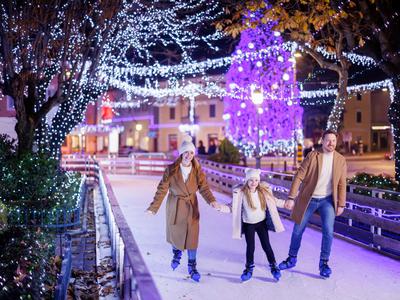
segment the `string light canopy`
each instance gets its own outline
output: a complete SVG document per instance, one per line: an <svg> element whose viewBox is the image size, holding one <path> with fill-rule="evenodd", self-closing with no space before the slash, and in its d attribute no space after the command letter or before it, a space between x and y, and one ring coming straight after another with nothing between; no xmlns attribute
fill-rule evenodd
<svg viewBox="0 0 400 300"><path fill-rule="evenodd" d="M76 1L47 3L33 0L26 5L14 1L4 2L0 4L2 38L1 57L3 81L6 87L4 94L11 96L15 101L16 110L27 115L17 114L18 147L24 151L32 149L34 144L32 135L36 135L36 144L57 158L62 143L69 132L83 120L83 116L88 104L109 88L109 83L113 78L114 68L153 66L157 68L161 66L163 58L158 57L157 50L162 48L179 54L179 63L188 64L193 62L192 53L197 49L207 47L215 52L219 49L213 44L225 35L216 31L206 34L199 34L199 28L223 13L216 0L199 0L141 1L137 0L103 1L90 0L82 2ZM142 84L144 79L141 75L125 74L128 76L118 78L127 84L135 83ZM17 85L15 81L21 79L17 86L29 86L28 91L22 89L16 90L10 87ZM25 108L27 97L34 102L31 109ZM50 119L45 116L54 108L54 116ZM47 20L43 28L42 20ZM67 27L65 20L70 20ZM30 123L26 120L36 120Z"/></svg>

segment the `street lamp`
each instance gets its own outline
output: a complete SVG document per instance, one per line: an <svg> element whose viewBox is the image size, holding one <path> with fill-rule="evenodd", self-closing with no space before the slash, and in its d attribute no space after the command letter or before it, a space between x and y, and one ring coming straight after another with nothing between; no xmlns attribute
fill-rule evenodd
<svg viewBox="0 0 400 300"><path fill-rule="evenodd" d="M262 90L258 89L254 89L251 94L251 98L253 103L256 107L257 121L257 136L255 156L256 160L256 168L259 169L261 168L260 138L260 131L259 116L260 112L259 111L259 107L263 102L263 95Z"/></svg>

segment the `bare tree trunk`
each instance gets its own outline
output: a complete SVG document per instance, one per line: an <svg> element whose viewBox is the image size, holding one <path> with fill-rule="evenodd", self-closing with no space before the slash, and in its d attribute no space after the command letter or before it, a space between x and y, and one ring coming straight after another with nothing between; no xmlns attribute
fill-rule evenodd
<svg viewBox="0 0 400 300"><path fill-rule="evenodd" d="M392 79L394 87L394 97L393 101L390 106L389 111L389 120L392 125L393 129L393 139L395 151L394 155L395 163L395 179L400 183L400 80L396 77Z"/></svg>
<svg viewBox="0 0 400 300"><path fill-rule="evenodd" d="M17 122L15 126L15 130L17 134L18 139L17 152L19 156L27 152L31 152L34 140L35 125L35 121L29 110L30 109L26 102L28 102L24 94L26 82L18 75L6 83L8 85L6 90L10 91L9 95L13 98L15 107L16 115Z"/></svg>
<svg viewBox="0 0 400 300"><path fill-rule="evenodd" d="M35 129L32 123L28 120L24 120L18 119L15 129L17 133L18 140L18 144L17 151L19 156L25 153L33 151L32 150L33 145Z"/></svg>
<svg viewBox="0 0 400 300"><path fill-rule="evenodd" d="M339 64L328 62L321 54L314 50L309 48L305 48L306 52L314 59L316 60L320 67L334 71L338 74L339 78L338 83L338 91L333 108L328 119L327 125L327 129L331 129L337 132L342 119L342 115L344 110L344 106L348 96L347 88L348 82L348 72L350 65L348 61L343 55L343 47L342 38L340 38L336 48L336 55L339 61Z"/></svg>

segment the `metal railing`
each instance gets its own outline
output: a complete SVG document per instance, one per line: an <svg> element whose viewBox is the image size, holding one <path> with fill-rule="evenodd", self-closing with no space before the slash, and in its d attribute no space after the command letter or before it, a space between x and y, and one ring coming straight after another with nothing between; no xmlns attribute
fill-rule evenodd
<svg viewBox="0 0 400 300"><path fill-rule="evenodd" d="M116 275L119 292L121 299L148 299L157 300L161 298L153 280L141 254L138 246L119 206L108 178L104 171L110 170L107 168L100 168L92 157L63 157L63 166L71 170L78 170L85 174L89 179L93 177L94 181L98 183L101 194L110 235L112 254L116 269Z"/></svg>
<svg viewBox="0 0 400 300"><path fill-rule="evenodd" d="M63 253L64 253L62 262L60 275L57 280L57 285L55 289L55 295L54 299L57 300L62 300L66 299L68 286L69 284L72 266L72 255L71 242L72 244L71 236L65 233L64 238L64 249ZM62 245L59 246L62 247Z"/></svg>
<svg viewBox="0 0 400 300"><path fill-rule="evenodd" d="M154 153L142 153L135 155L131 155L127 157L123 157L114 155L102 156L79 156L73 155L63 156L63 162L62 167L70 169L79 170L83 172L87 172L93 167L92 162L96 161L101 168L108 173L113 174L124 174L147 175L159 175L163 173L167 165L172 162L163 155L157 155Z"/></svg>

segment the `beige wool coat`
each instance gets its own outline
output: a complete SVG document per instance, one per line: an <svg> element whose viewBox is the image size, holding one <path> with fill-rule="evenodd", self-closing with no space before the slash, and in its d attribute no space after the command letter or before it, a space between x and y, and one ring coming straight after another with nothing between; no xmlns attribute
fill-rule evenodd
<svg viewBox="0 0 400 300"><path fill-rule="evenodd" d="M161 180L157 187L157 191L151 204L148 209L153 212L156 213L160 207L167 193L168 193L166 208L166 233L167 241L179 250L190 249L194 249L198 248L199 232L199 221L200 215L196 193L198 190L208 204L216 201L207 183L206 177L198 161L194 158L192 162L193 167L185 184L179 164L181 160L179 159L167 167Z"/></svg>
<svg viewBox="0 0 400 300"><path fill-rule="evenodd" d="M245 196L242 189L241 185L233 190L233 197L232 202L230 206L232 214L232 239L241 239L242 233L242 219L243 201L246 201ZM285 201L275 197L269 185L265 182L258 183L268 191L264 195L266 200L267 208L269 212L276 232L281 232L285 230L280 218L279 213L277 207L283 208Z"/></svg>
<svg viewBox="0 0 400 300"><path fill-rule="evenodd" d="M293 180L289 193L289 197L295 198L295 205L292 212L291 217L297 224L300 224L303 218L317 184L320 172L321 174L323 151L314 151L310 152L302 163ZM345 206L346 200L346 188L347 166L345 158L341 154L334 150L332 177L332 194L334 206L336 212L338 206ZM296 199L296 193L300 187L300 190Z"/></svg>

